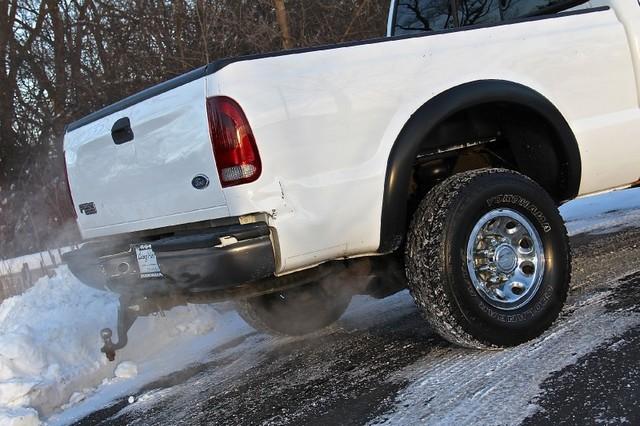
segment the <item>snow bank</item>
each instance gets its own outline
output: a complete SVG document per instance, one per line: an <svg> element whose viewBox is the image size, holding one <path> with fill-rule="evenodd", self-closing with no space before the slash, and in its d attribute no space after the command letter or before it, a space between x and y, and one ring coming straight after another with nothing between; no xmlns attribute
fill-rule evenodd
<svg viewBox="0 0 640 426"><path fill-rule="evenodd" d="M15 407L37 407L41 413L47 413L66 402L74 389L91 385L91 375L101 371L106 366L100 359L98 330L108 325L113 325L118 302L114 296L87 288L77 281L65 268L61 268L53 279L44 278L38 281L34 287L21 296L8 299L0 305L0 406Z"/></svg>
<svg viewBox="0 0 640 426"><path fill-rule="evenodd" d="M4 408L0 407L0 424L4 426L36 426L41 424L36 410L28 408Z"/></svg>
<svg viewBox="0 0 640 426"><path fill-rule="evenodd" d="M172 348L175 337L203 335L212 331L219 315L213 307L205 306L176 308L164 316L139 319L130 332L131 345L119 354L118 361L127 361L120 364L107 362L100 350L102 343L98 332L105 327L116 329L118 301L117 296L89 288L81 284L65 267L60 267L53 278L44 278L23 295L5 300L0 306L0 424L38 424L38 416L46 417L65 404L78 402L105 380L124 380L114 377L116 367L120 366L119 375L130 378L138 374L138 363Z"/></svg>

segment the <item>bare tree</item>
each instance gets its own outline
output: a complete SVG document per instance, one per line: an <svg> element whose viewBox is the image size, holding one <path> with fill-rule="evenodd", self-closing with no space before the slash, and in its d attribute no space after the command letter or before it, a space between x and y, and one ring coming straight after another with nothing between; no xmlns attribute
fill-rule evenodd
<svg viewBox="0 0 640 426"><path fill-rule="evenodd" d="M294 43L290 31L289 20L284 0L273 0L276 12L277 21L281 31L283 44L284 49L290 49L294 47Z"/></svg>

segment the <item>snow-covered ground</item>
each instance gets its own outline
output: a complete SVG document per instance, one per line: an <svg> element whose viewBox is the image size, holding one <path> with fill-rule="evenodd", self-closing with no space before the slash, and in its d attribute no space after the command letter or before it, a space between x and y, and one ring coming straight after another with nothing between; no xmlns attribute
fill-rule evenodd
<svg viewBox="0 0 640 426"><path fill-rule="evenodd" d="M57 269L55 278L43 278L31 289L21 296L8 299L0 305L0 425L32 425L44 420L52 424L65 424L70 422L74 406L90 396L94 398L94 408L102 407L114 398L120 397L151 381L198 361L216 345L224 343L247 328L233 311L221 315L216 308L209 306L188 306L176 308L166 314L138 319L129 335L132 344L118 353L117 363L109 363L100 351L102 344L98 331L106 326L116 329L118 300L114 295L89 288L81 284L64 266ZM224 329L216 328L221 321L225 323ZM86 405L80 414L86 414Z"/></svg>
<svg viewBox="0 0 640 426"><path fill-rule="evenodd" d="M398 379L411 383L396 396L394 407L383 417L372 421L370 425L469 425L473 424L498 425L520 425L528 417L541 410L536 401L543 393L539 385L554 372L560 371L624 332L640 324L640 314L633 312L607 312L605 305L613 298L616 288L620 286L621 279L611 280L611 290L593 294L570 307L570 314L552 329L539 338L520 346L500 351L477 351L460 349L452 353L450 348L438 349L444 356L434 352L429 357L414 364L400 373ZM621 424L627 422L605 419L604 424ZM419 408L427 406L433 408L428 410ZM621 341L617 339L615 344L621 345Z"/></svg>
<svg viewBox="0 0 640 426"><path fill-rule="evenodd" d="M118 354L117 363L108 363L100 350L102 344L98 332L105 327L116 329L118 300L116 296L84 287L64 266L57 269L55 278L44 278L23 295L8 299L0 305L0 425L67 424L117 399L134 393L144 385L189 365L209 360L213 349L251 331L233 311L216 306L189 306L176 308L162 315L138 319L129 335L132 343ZM569 203L561 208L571 235L586 232L610 232L626 226L635 226L636 219L640 218L640 190L627 190L586 198Z"/></svg>
<svg viewBox="0 0 640 426"><path fill-rule="evenodd" d="M568 203L562 206L560 210L566 222L570 235L576 235L582 233L608 233L632 226L636 227L640 218L640 188L616 191L585 197Z"/></svg>

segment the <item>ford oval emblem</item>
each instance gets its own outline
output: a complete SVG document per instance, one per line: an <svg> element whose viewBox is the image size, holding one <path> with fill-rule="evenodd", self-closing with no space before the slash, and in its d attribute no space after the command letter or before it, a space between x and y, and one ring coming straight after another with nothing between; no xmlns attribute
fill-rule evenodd
<svg viewBox="0 0 640 426"><path fill-rule="evenodd" d="M200 175L195 176L192 181L192 185L195 189L199 190L203 190L205 189L209 186L210 182L209 178L205 175L200 174Z"/></svg>

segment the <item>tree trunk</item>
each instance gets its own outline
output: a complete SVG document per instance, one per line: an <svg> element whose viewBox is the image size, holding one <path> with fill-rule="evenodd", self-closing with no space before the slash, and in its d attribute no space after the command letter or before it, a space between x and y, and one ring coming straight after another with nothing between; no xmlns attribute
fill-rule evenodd
<svg viewBox="0 0 640 426"><path fill-rule="evenodd" d="M281 35L284 49L290 49L294 47L293 39L291 36L288 16L285 4L285 0L274 0L274 4L276 12L277 21L281 31Z"/></svg>
<svg viewBox="0 0 640 426"><path fill-rule="evenodd" d="M67 90L66 83L66 53L64 25L57 0L48 0L47 4L52 26L53 40L53 50L54 74L53 79L54 88L53 93L49 94L53 104L54 115L53 128L54 134L56 138L61 137L64 129L65 119Z"/></svg>

